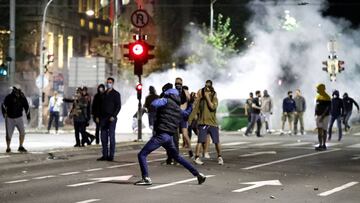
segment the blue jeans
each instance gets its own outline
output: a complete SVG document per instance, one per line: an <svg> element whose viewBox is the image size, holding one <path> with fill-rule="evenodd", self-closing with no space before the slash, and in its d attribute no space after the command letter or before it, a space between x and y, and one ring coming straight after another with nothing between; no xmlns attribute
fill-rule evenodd
<svg viewBox="0 0 360 203"><path fill-rule="evenodd" d="M251 121L246 130L245 135L248 135L251 131L253 128L255 124L256 122L257 124L257 130L256 132L257 136L260 136L261 124L261 118L259 114L251 113Z"/></svg>
<svg viewBox="0 0 360 203"><path fill-rule="evenodd" d="M331 140L332 134L332 128L335 121L335 120L337 121L337 125L339 134L338 140L340 141L342 137L342 128L341 121L341 117L340 115L338 116L331 116L328 128L328 135L329 135L328 139Z"/></svg>
<svg viewBox="0 0 360 203"><path fill-rule="evenodd" d="M199 175L199 172L187 161L182 157L179 154L179 153L175 147L172 136L166 133L159 133L161 134L157 134L150 139L138 154L138 159L141 170L142 176L144 178L149 176L148 173L148 168L146 159L149 154L160 147L164 147L169 155L173 158L180 164L186 168L190 172L195 176Z"/></svg>
<svg viewBox="0 0 360 203"><path fill-rule="evenodd" d="M101 134L102 152L102 157L107 158L114 158L115 148L115 131L117 119L116 117L115 120L111 122L107 119L102 121L101 130ZM110 142L110 149L108 148L109 144L109 140Z"/></svg>

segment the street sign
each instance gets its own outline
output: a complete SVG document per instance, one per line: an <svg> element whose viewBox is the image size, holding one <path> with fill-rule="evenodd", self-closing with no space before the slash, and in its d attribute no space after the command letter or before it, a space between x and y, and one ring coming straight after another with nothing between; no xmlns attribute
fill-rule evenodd
<svg viewBox="0 0 360 203"><path fill-rule="evenodd" d="M138 28L142 28L146 26L148 24L149 20L149 14L145 11L147 10L139 9L132 13L131 18L132 25Z"/></svg>
<svg viewBox="0 0 360 203"><path fill-rule="evenodd" d="M42 82L40 74L36 79L36 85L39 89L42 88ZM49 83L49 81L43 74L43 79L44 83L43 87L45 88Z"/></svg>

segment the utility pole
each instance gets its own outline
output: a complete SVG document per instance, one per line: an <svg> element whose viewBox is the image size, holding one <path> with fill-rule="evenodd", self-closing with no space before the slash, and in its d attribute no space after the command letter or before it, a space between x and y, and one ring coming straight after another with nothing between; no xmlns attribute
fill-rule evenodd
<svg viewBox="0 0 360 203"><path fill-rule="evenodd" d="M214 35L213 34L213 27L214 15L214 11L213 7L214 3L218 0L209 0L211 1L210 4L210 36Z"/></svg>
<svg viewBox="0 0 360 203"><path fill-rule="evenodd" d="M120 53L119 44L119 22L118 18L119 14L119 0L113 0L114 6L114 11L113 30L113 56L112 71L112 75L116 77L117 77L118 73L118 57Z"/></svg>
<svg viewBox="0 0 360 203"><path fill-rule="evenodd" d="M9 82L10 86L14 86L15 70L16 57L15 54L15 24L16 0L9 0L10 2L10 32L9 51L9 57L11 58L12 62L10 62L9 71Z"/></svg>
<svg viewBox="0 0 360 203"><path fill-rule="evenodd" d="M39 130L42 126L43 118L43 100L44 82L45 82L44 79L45 75L44 74L44 63L45 59L44 46L45 41L44 37L45 31L45 25L47 10L49 6L52 2L54 0L49 0L45 7L42 20L41 29L40 45L39 50L40 48L39 70L39 74L41 82L41 84L39 90L39 100L38 125Z"/></svg>

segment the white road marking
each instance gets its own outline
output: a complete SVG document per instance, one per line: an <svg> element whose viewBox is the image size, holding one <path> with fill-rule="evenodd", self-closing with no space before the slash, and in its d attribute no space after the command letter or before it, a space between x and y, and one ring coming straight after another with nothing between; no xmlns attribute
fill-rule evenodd
<svg viewBox="0 0 360 203"><path fill-rule="evenodd" d="M360 155L352 155L354 156L350 159L353 160L359 160L360 159Z"/></svg>
<svg viewBox="0 0 360 203"><path fill-rule="evenodd" d="M253 189L267 185L277 186L281 186L282 185L280 181L278 180L267 180L269 181L264 181L250 182L242 183L240 184L245 184L252 185L244 188L243 188L231 191L233 192L237 192L238 193Z"/></svg>
<svg viewBox="0 0 360 203"><path fill-rule="evenodd" d="M347 148L360 148L360 144L355 144L353 145L347 146Z"/></svg>
<svg viewBox="0 0 360 203"><path fill-rule="evenodd" d="M263 146L274 145L282 143L280 142L263 142L265 143L261 143L250 145L253 146Z"/></svg>
<svg viewBox="0 0 360 203"><path fill-rule="evenodd" d="M30 181L27 179L20 179L22 180L9 181L4 183L9 184L18 183Z"/></svg>
<svg viewBox="0 0 360 203"><path fill-rule="evenodd" d="M96 168L92 169L84 170L84 172L90 172L103 170L103 168Z"/></svg>
<svg viewBox="0 0 360 203"><path fill-rule="evenodd" d="M332 150L317 152L309 154L301 155L289 158L279 160L262 164L252 166L243 168L241 169L248 170L258 168L275 164L284 162L298 159L312 156L319 155L332 152L338 151L341 149L334 149Z"/></svg>
<svg viewBox="0 0 360 203"><path fill-rule="evenodd" d="M297 143L293 143L281 145L282 146L288 147L292 147L301 146L313 144L310 142L295 142Z"/></svg>
<svg viewBox="0 0 360 203"><path fill-rule="evenodd" d="M147 188L147 189L152 190L163 188L172 186L180 184L189 182L197 180L197 178L190 178L192 179L188 179L180 181L170 183L166 184L164 184L160 185ZM214 175L207 175L206 177L208 178L216 176Z"/></svg>
<svg viewBox="0 0 360 203"><path fill-rule="evenodd" d="M79 202L75 202L78 203L89 203L99 201L102 199L90 199L88 200L81 201Z"/></svg>
<svg viewBox="0 0 360 203"><path fill-rule="evenodd" d="M277 152L275 151L264 151L262 152L257 152L241 155L238 157L250 157L259 155L270 154L277 154Z"/></svg>
<svg viewBox="0 0 360 203"><path fill-rule="evenodd" d="M115 165L107 167L108 169L119 168L129 166L137 165L139 163L127 163L129 164Z"/></svg>
<svg viewBox="0 0 360 203"><path fill-rule="evenodd" d="M342 145L342 143L337 143L330 142L326 143L326 146L329 147L340 145ZM318 145L313 145L316 147L319 145L317 144Z"/></svg>
<svg viewBox="0 0 360 203"><path fill-rule="evenodd" d="M46 176L37 177L31 178L35 180L40 180L50 178L57 177L54 175L48 175Z"/></svg>
<svg viewBox="0 0 360 203"><path fill-rule="evenodd" d="M360 182L350 182L341 186L325 192L318 194L318 196L327 196L340 191L355 185L359 183Z"/></svg>
<svg viewBox="0 0 360 203"><path fill-rule="evenodd" d="M250 142L230 142L232 143L228 143L220 144L223 146L233 146L247 144Z"/></svg>
<svg viewBox="0 0 360 203"><path fill-rule="evenodd" d="M11 156L7 155L2 155L1 157L0 155L0 159L3 158L7 158Z"/></svg>
<svg viewBox="0 0 360 203"><path fill-rule="evenodd" d="M76 172L69 172L60 174L61 176L65 176L78 174L81 172L78 171L74 171Z"/></svg>
<svg viewBox="0 0 360 203"><path fill-rule="evenodd" d="M355 133L352 135L359 136L360 134L360 132L356 133Z"/></svg>
<svg viewBox="0 0 360 203"><path fill-rule="evenodd" d="M80 183L69 185L66 186L68 187L77 187L87 185L89 185L102 182L115 181L124 181L128 180L133 176L131 175L127 175L125 176L118 176L110 177L96 178L90 179L88 180L92 180L92 181Z"/></svg>

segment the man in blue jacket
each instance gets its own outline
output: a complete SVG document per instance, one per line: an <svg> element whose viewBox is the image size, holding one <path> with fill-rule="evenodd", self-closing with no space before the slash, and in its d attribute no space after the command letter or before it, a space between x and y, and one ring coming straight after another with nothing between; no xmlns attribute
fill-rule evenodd
<svg viewBox="0 0 360 203"><path fill-rule="evenodd" d="M147 163L146 159L149 154L160 147L164 147L169 155L177 162L182 165L192 173L198 180L198 184L205 182L206 177L202 174L197 171L190 163L180 156L174 144L173 138L172 136L177 132L180 122L184 116L189 116L192 110L192 105L188 105L188 107L185 111L180 109L180 99L178 90L172 88L172 85L166 84L166 88L162 90L164 90L163 97L158 99L154 100L151 105L156 109L156 118L155 122L154 129L155 134L146 144L138 154L139 165L140 165L142 175L142 179L134 184L137 185L152 185L151 179L149 177Z"/></svg>
<svg viewBox="0 0 360 203"><path fill-rule="evenodd" d="M333 97L331 101L330 116L331 116L328 129L328 139L330 142L332 135L332 128L335 121L336 119L337 123L338 131L339 135L338 140L340 141L342 137L342 133L341 118L342 115L344 110L343 103L342 99L339 98L339 91L337 90L335 90L332 95L332 97Z"/></svg>
<svg viewBox="0 0 360 203"><path fill-rule="evenodd" d="M294 113L296 109L296 103L293 97L292 91L288 91L288 97L287 97L283 100L283 104L282 106L283 110L282 121L282 129L281 134L284 134L285 122L288 121L289 125L289 134L293 133L292 132L293 127L292 127L294 115Z"/></svg>

